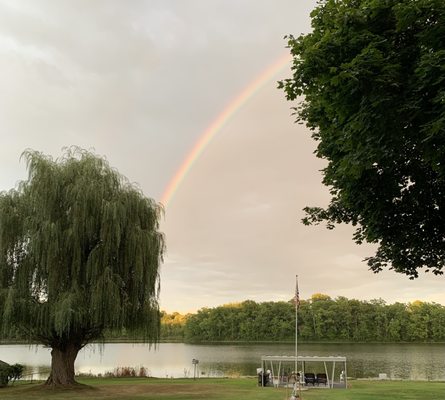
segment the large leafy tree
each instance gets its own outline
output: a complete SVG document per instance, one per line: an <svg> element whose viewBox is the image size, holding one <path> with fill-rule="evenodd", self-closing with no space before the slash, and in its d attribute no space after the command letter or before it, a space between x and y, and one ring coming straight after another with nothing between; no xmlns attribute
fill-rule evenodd
<svg viewBox="0 0 445 400"><path fill-rule="evenodd" d="M24 153L30 176L14 190L0 193L0 327L4 335L17 331L30 341L36 341L52 348L51 373L46 383L53 385L75 384L74 363L79 350L92 340L102 338L105 330L127 330L153 344L158 339L160 314L158 304L159 282L159 270L164 248L164 237L158 229L161 207L118 173L102 158L77 148L69 148L62 158L55 160L33 150Z"/></svg>
<svg viewBox="0 0 445 400"><path fill-rule="evenodd" d="M323 171L323 183L330 188L331 200L327 208L307 207L306 224L325 222L332 229L336 223L350 223L357 227L353 239L358 243L366 242L379 244L376 254L366 259L370 269L377 273L387 267L415 279L422 268L442 275L445 259L445 2L441 0L323 0L311 14L313 31L305 36L288 36L288 44L293 58L292 77L280 82L279 86L284 89L288 100L299 100L295 109L298 122L304 123L313 131L312 136L318 143L315 155L328 161Z"/></svg>

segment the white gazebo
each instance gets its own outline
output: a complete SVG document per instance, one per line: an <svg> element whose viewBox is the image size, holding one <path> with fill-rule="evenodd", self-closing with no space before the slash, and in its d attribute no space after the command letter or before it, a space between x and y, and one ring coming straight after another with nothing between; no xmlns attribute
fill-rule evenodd
<svg viewBox="0 0 445 400"><path fill-rule="evenodd" d="M262 371L266 371L266 369L270 369L271 373L271 377L273 385L278 387L281 384L287 384L288 382L286 378L286 367L291 367L291 371L297 372L301 372L300 377L301 383L304 383L304 376L306 369L308 363L322 363L324 366L324 372L327 378L327 383L326 387L332 388L337 387L347 388L347 380L346 357L336 356L330 356L326 357L320 356L261 356L261 365ZM341 368L341 373L337 374L338 378L336 382L336 366ZM302 369L298 369L300 365Z"/></svg>

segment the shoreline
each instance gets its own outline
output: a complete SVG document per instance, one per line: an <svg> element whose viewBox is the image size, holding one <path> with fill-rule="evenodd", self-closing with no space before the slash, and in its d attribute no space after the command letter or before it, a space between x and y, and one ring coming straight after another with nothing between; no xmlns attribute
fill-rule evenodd
<svg viewBox="0 0 445 400"><path fill-rule="evenodd" d="M198 345L237 345L276 344L290 345L296 343L293 341L186 341L169 339L171 340L161 340L156 343L152 343L153 347L160 344L175 344ZM299 341L299 345L311 345L315 344L338 345L350 345L361 344L372 345L376 344L381 345L392 344L390 345L399 344L414 344L418 345L439 344L445 344L444 341L435 342L429 341L428 342L422 341L399 342L379 341L362 341L358 342L344 341L312 341L308 342L304 341ZM118 339L106 339L103 341L96 340L89 343L90 344L114 344L143 343L150 344L141 339L120 338ZM4 339L0 341L0 345L41 345L41 343L33 341L31 342L24 340L10 340Z"/></svg>

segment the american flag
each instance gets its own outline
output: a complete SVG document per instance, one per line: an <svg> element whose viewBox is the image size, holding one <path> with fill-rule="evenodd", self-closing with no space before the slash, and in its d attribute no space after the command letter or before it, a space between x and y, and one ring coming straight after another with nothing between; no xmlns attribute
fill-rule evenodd
<svg viewBox="0 0 445 400"><path fill-rule="evenodd" d="M297 309L300 307L299 291L298 284L298 274L296 277L296 288L295 292L294 303Z"/></svg>

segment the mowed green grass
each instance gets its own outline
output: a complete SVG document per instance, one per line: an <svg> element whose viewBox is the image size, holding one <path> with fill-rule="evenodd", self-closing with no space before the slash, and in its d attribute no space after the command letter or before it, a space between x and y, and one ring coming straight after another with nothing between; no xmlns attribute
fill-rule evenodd
<svg viewBox="0 0 445 400"><path fill-rule="evenodd" d="M82 399L113 400L117 399L130 400L154 399L165 400L219 399L224 400L283 400L290 397L290 390L258 387L255 379L200 379L195 381L190 379L171 379L106 378L78 379L82 385L76 388L64 389L50 389L38 384L22 383L6 388L0 389L0 400L34 400L47 399L51 400ZM336 400L390 400L445 400L445 382L379 381L352 381L350 389L312 389L302 392L302 400L319 400L323 399Z"/></svg>

